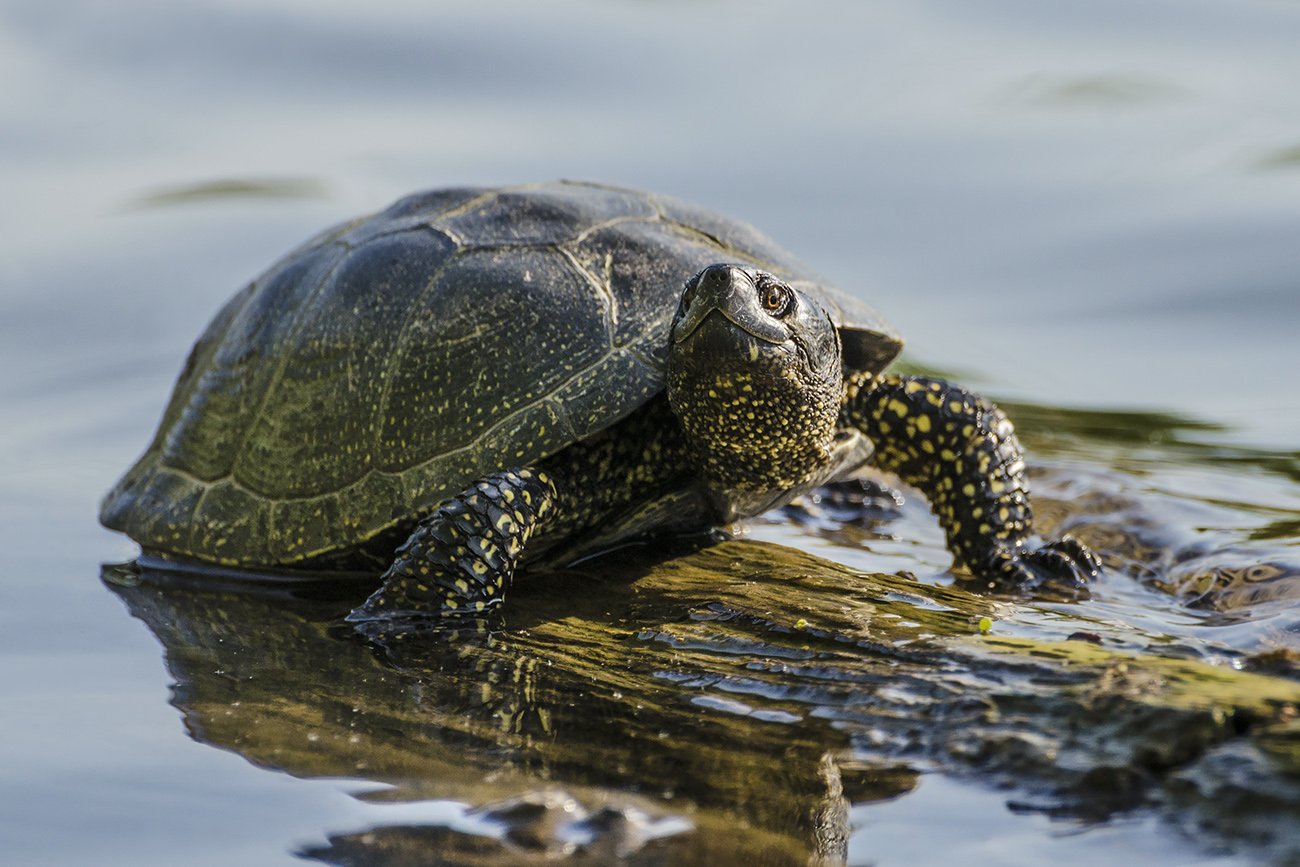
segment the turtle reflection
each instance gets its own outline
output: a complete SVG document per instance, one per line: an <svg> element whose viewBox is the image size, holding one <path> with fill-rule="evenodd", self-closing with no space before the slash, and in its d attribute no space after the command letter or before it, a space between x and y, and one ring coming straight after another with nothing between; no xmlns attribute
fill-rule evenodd
<svg viewBox="0 0 1300 867"><path fill-rule="evenodd" d="M106 574L110 586L161 640L175 685L174 701L195 738L296 776L383 782L388 788L359 797L378 803L448 801L463 805L470 828L394 822L332 836L328 846L301 853L328 863L518 864L569 856L575 863L774 864L842 863L848 853L850 808L909 792L921 770L967 776L1016 791L1017 806L1090 822L1137 808L1217 822L1207 833L1230 839L1265 826L1273 854L1300 851L1300 813L1294 729L1300 684L1147 653L1115 654L1109 647L1138 648L1138 637L1081 618L1070 629L1094 628L1105 645L978 636L989 599L892 575L865 574L781 546L732 540L697 551L628 549L562 573L532 574L519 583L509 619L453 631L392 631L363 638L342 621L356 587L302 586L267 593L182 585L135 571ZM1230 776L1249 766L1251 790L1232 789Z"/></svg>
<svg viewBox="0 0 1300 867"><path fill-rule="evenodd" d="M758 634L770 630L711 600L634 590L630 580L654 564L625 558L600 570L530 576L546 592L519 591L529 600L503 622L461 628L377 633L363 640L340 621L356 588L317 584L277 590L183 585L163 574L108 570L107 583L162 641L175 686L174 701L196 739L237 751L253 763L303 777L355 778L385 783L384 801L446 799L477 806L505 829L500 862L578 848L596 864L604 854L671 856L672 863L806 863L811 855L832 863L843 858L848 827L826 827L846 820L848 802L892 796L911 787L915 775L904 767L879 771L851 762L842 774L835 757L850 747L850 738L812 715L799 697L782 700L780 668L767 675L766 701L730 699L725 687L744 684L735 673L776 659L811 663L823 656L786 628L775 642ZM385 827L380 834L342 834L332 840L338 850L309 853L328 862L368 841L393 857L433 844L452 864L489 844L441 829ZM586 825L559 829L545 807L557 789L581 807ZM861 659L858 677L884 682L892 661ZM831 682L820 688L830 694L864 687ZM506 808L523 798L529 810Z"/></svg>

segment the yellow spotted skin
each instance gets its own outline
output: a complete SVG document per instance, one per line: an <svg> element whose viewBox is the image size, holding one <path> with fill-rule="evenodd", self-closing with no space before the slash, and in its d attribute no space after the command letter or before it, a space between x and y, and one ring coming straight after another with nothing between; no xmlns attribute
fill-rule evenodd
<svg viewBox="0 0 1300 867"><path fill-rule="evenodd" d="M596 530L623 511L657 495L685 486L691 472L684 439L663 396L615 427L545 460L537 468L516 468L488 476L445 503L419 523L383 576L383 586L349 616L352 621L369 621L414 615L478 615L502 604L520 564L551 547ZM675 516L682 526L701 526L711 517L702 512ZM639 526L639 532L653 532L654 526Z"/></svg>
<svg viewBox="0 0 1300 867"><path fill-rule="evenodd" d="M717 264L705 269L688 283L673 328L667 376L667 395L688 441L694 463L730 516L753 514L752 506L767 501L766 492L797 490L823 477L832 460L844 387L838 331L818 305L764 271ZM763 299L771 297L779 310L765 309Z"/></svg>
<svg viewBox="0 0 1300 867"><path fill-rule="evenodd" d="M840 409L838 381L841 373L834 369L835 387L831 388L811 373L778 369L778 360L763 355L739 368L717 362L698 365L698 369L669 369L669 396L689 442L693 461L699 465L702 475L712 485L735 491L758 491L797 488L828 463Z"/></svg>
<svg viewBox="0 0 1300 867"><path fill-rule="evenodd" d="M373 619L417 612L475 613L499 604L513 576L522 546L555 509L556 493L553 482L545 472L517 468L490 475L437 508L396 552L395 560L384 575L384 585L354 612L354 619Z"/></svg>
<svg viewBox="0 0 1300 867"><path fill-rule="evenodd" d="M100 520L164 559L234 567L385 571L384 586L354 613L354 621L408 613L480 612L500 604L521 564L566 552L588 553L635 536L706 527L759 514L857 469L871 456L922 489L936 507L959 562L983 578L1086 573L1091 555L1068 540L1029 551L1030 517L1019 450L1006 419L986 402L942 383L877 376L900 352L903 341L872 308L827 286L753 228L664 197L596 184L557 182L496 189L459 188L418 192L376 214L330 229L290 253L236 294L209 324L188 358L152 443L101 503Z"/></svg>
<svg viewBox="0 0 1300 867"><path fill-rule="evenodd" d="M721 264L708 267L688 283L672 329L665 391L615 425L528 466L491 474L441 505L419 523L384 576L384 585L350 616L356 622L425 614L478 615L501 604L521 563L572 543L703 527L756 514L858 466L867 457L923 492L935 510L957 564L991 585L1018 589L1045 584L1078 588L1099 571L1095 557L1071 538L1035 548L1022 452L1009 419L989 401L944 381L843 370L840 335L818 305L761 271Z"/></svg>
<svg viewBox="0 0 1300 867"><path fill-rule="evenodd" d="M1024 587L1048 582L1078 587L1097 574L1100 566L1093 554L1071 537L1031 550L1032 513L1022 451L1010 420L995 404L967 390L937 379L856 373L847 379L842 421L863 431L875 444L874 464L895 474L925 494L939 520L956 563L993 586Z"/></svg>

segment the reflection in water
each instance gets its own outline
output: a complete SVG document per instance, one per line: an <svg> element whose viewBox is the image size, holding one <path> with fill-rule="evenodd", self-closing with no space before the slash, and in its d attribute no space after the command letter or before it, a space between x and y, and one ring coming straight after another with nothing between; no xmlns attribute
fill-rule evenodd
<svg viewBox="0 0 1300 867"><path fill-rule="evenodd" d="M719 653L711 673L684 667L677 645L691 641L686 632L641 633L605 613L609 608L658 608L661 602L632 593L626 579L605 581L595 595L589 575L545 575L547 593L525 593L509 624L484 633L469 629L385 636L371 647L338 624L351 604L327 584L281 594L221 592L142 581L130 570L107 573L112 587L162 640L188 730L200 740L237 751L255 763L301 776L362 778L391 785L377 797L394 801L445 799L482 806L488 818L501 826L499 863L513 863L519 848L540 856L577 845L597 864L610 850L629 855L647 846L692 863L725 863L725 855L761 857L760 863L803 863L810 848L847 840L847 830L820 827L841 812L826 808L840 797L829 789L826 750L848 746L823 723L804 731L772 722L774 712L739 713L740 701L716 714L692 699L719 694L705 685L730 679L735 660L761 651L765 643L740 631L726 638L699 637L701 656ZM317 859L346 862L356 848L373 846L399 864L411 850L459 863L488 844L441 830L388 827L378 835L340 835ZM787 648L781 655L812 659L813 651ZM734 832L737 819L749 829L740 837ZM709 609L701 623L718 619Z"/></svg>
<svg viewBox="0 0 1300 867"><path fill-rule="evenodd" d="M925 771L964 775L1014 790L1021 808L1085 822L1141 807L1191 819L1215 816L1217 837L1231 841L1262 820L1278 829L1253 841L1282 852L1300 846L1300 797L1295 719L1300 687L1288 681L1147 654L1122 658L1088 641L1044 642L979 635L991 601L953 588L923 586L902 576L862 574L794 550L756 542L725 542L704 549L660 552L629 548L563 573L533 574L519 582L508 618L468 628L360 637L341 623L357 589L323 584L269 592L197 586L129 567L108 567L104 580L164 644L176 704L192 737L296 776L358 779L387 786L359 797L375 803L455 802L465 823L396 822L331 836L329 845L302 854L327 863L527 864L567 853L578 863L764 864L843 863L852 836L847 808L904 795ZM1232 792L1229 769L1247 766L1255 777L1250 799ZM1096 627L1080 616L1076 629Z"/></svg>

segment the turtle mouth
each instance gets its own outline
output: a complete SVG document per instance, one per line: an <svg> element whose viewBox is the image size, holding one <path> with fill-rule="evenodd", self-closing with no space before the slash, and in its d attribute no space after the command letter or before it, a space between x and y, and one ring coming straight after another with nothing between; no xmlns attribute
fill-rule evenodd
<svg viewBox="0 0 1300 867"><path fill-rule="evenodd" d="M676 353L686 353L708 366L732 368L737 362L757 362L761 356L768 356L775 352L779 354L789 341L787 334L773 335L770 329L761 332L723 308L714 308L704 312L693 320L686 319L672 332Z"/></svg>
<svg viewBox="0 0 1300 867"><path fill-rule="evenodd" d="M694 278L684 291L679 309L672 328L672 340L679 344L694 335L706 321L720 318L757 339L772 344L782 344L790 339L791 333L788 326L760 307L755 277L739 266L716 265L706 269Z"/></svg>
<svg viewBox="0 0 1300 867"><path fill-rule="evenodd" d="M784 344L789 338L788 329L764 316L746 308L737 309L725 307L697 304L680 317L672 331L674 343L682 343L697 333L706 322L718 323L715 327L735 326L753 338L772 344Z"/></svg>

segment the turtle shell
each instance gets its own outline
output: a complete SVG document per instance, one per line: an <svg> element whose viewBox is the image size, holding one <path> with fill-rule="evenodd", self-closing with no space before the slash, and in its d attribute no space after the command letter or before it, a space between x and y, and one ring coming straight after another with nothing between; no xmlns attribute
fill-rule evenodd
<svg viewBox="0 0 1300 867"><path fill-rule="evenodd" d="M614 424L662 391L670 325L684 281L709 263L727 261L759 266L821 298L841 329L846 365L880 370L902 346L890 328L870 308L817 282L807 269L751 227L666 198L598 185L560 182L503 189L447 189L411 195L379 213L327 231L284 258L225 305L191 351L151 446L102 502L101 522L133 537L147 550L229 565L283 565L346 550L424 512L487 473L541 459Z"/></svg>

